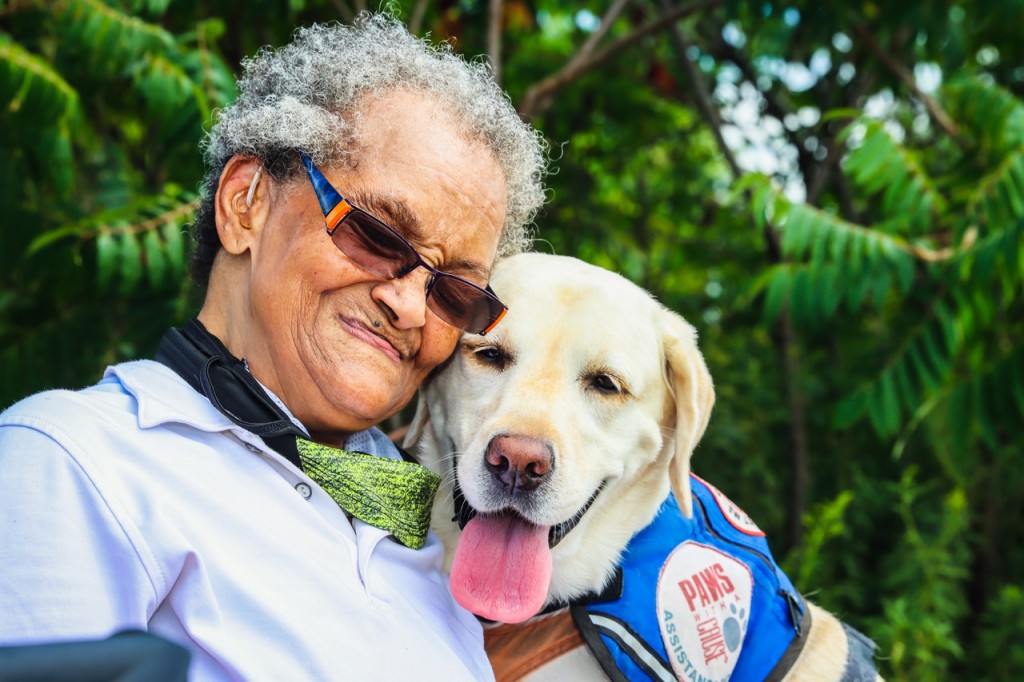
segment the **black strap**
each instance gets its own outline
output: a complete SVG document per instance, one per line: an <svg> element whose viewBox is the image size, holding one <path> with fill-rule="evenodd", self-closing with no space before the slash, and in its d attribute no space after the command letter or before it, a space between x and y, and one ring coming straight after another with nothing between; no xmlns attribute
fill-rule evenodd
<svg viewBox="0 0 1024 682"><path fill-rule="evenodd" d="M171 328L161 340L154 359L172 369L197 391L208 398L213 405L236 425L262 438L266 444L301 469L301 462L296 448L295 437L308 437L268 395L248 370L244 360L234 357L217 337L211 334L198 319L190 319L180 330Z"/></svg>
<svg viewBox="0 0 1024 682"><path fill-rule="evenodd" d="M621 668L603 636L607 636L612 639L624 654L651 680L656 680L675 677L670 666L639 634L634 632L629 624L609 614L598 611L592 611L584 604L577 603L570 605L571 616L585 643L607 677L613 682L631 682ZM643 649L639 652L634 649L631 642L624 641L617 633L594 622L595 615L599 621L605 620L617 622L619 630L632 634L635 642ZM650 667L649 662L653 662L659 666L661 674Z"/></svg>
<svg viewBox="0 0 1024 682"><path fill-rule="evenodd" d="M453 472L453 477L455 481L453 492L453 499L454 515L451 520L458 523L460 530L463 530L470 520L474 518L476 514L476 510L471 507L465 499L457 479L456 472Z"/></svg>
<svg viewBox="0 0 1024 682"><path fill-rule="evenodd" d="M770 673L765 677L765 682L780 682L791 669L802 652L807 642L812 625L812 618L809 606L804 600L802 612L797 609L796 614L800 617L794 620L796 635ZM787 592L782 594L792 604L791 599L801 599Z"/></svg>

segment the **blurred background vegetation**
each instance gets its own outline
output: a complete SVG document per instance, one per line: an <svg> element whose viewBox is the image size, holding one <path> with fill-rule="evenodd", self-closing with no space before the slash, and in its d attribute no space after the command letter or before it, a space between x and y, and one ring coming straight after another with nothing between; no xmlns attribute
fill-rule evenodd
<svg viewBox="0 0 1024 682"><path fill-rule="evenodd" d="M717 407L694 468L724 489L763 526L801 589L878 640L882 673L892 680L1024 680L1024 307L1021 292L1024 275L1024 0L856 0L844 3L716 0L404 0L391 5L412 28L471 56L486 55L519 110L548 136L554 159L550 202L538 221L538 249L573 255L620 272L647 288L696 325L719 393ZM202 169L198 144L216 109L232 100L238 62L261 46L285 43L296 24L349 19L367 4L360 0L0 0L0 407L38 389L92 384L107 363L150 355L164 330L194 314L200 295L187 282L188 231Z"/></svg>

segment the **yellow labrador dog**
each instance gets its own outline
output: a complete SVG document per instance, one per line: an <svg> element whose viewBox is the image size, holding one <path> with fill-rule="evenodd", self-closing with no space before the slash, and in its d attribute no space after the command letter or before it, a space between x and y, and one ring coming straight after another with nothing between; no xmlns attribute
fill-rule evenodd
<svg viewBox="0 0 1024 682"><path fill-rule="evenodd" d="M681 679L706 680L874 681L872 642L802 599L775 563L757 525L715 488L690 474L690 456L706 428L714 400L712 381L690 325L623 277L572 258L532 253L507 258L496 266L490 284L511 310L504 321L488 336L465 335L451 361L426 384L405 444L445 478L434 508L433 527L448 546L452 592L459 602L488 621L485 640L499 680Z"/></svg>

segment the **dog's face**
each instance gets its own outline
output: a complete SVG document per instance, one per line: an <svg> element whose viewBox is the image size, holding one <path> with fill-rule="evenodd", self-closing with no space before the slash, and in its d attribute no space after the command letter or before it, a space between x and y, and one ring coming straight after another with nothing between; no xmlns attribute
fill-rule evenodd
<svg viewBox="0 0 1024 682"><path fill-rule="evenodd" d="M630 536L649 522L672 484L683 510L691 509L688 480L690 454L705 427L714 398L710 378L696 346L694 328L622 277L575 259L538 254L524 254L501 261L492 275L491 285L511 310L501 324L488 336L465 335L450 362L426 385L411 435L425 461L445 474L448 494L460 492L475 515L461 533L452 564L452 590L461 603L482 616L507 622L527 619L552 599L565 599L603 586ZM451 506L435 513L435 527L453 515Z"/></svg>

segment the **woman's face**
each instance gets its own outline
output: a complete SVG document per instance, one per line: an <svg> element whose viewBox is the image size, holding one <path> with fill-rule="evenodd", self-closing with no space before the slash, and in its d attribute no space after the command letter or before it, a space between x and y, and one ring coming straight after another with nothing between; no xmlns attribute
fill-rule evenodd
<svg viewBox="0 0 1024 682"><path fill-rule="evenodd" d="M366 273L339 250L326 233L323 214L310 183L304 178L264 193L270 203L263 226L249 244L248 310L244 312L244 334L233 333L227 347L246 358L253 375L277 394L313 435L329 442L344 434L377 424L405 406L429 372L451 354L461 333L425 307L426 270L419 268L401 279L385 281ZM460 132L460 126L424 94L395 92L370 100L363 106L357 136L359 145L350 168L341 170L321 169L334 186L353 204L379 218L405 236L429 265L485 285L494 260L507 202L504 174L492 153Z"/></svg>

